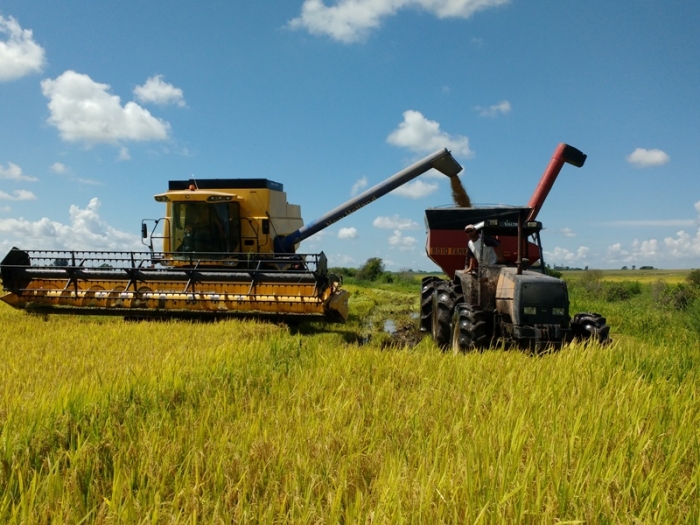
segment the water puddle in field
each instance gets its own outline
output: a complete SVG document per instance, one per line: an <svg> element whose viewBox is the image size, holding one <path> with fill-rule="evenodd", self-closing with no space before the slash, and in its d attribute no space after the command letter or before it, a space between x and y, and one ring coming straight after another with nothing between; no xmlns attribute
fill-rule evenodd
<svg viewBox="0 0 700 525"><path fill-rule="evenodd" d="M419 325L417 321L420 316L415 312L411 312L409 315L393 318L370 320L365 321L362 326L362 331L357 337L356 341L358 345L364 345L373 342L384 348L403 346L414 347L420 340L422 335L419 329ZM382 328L377 330L378 326Z"/></svg>
<svg viewBox="0 0 700 525"><path fill-rule="evenodd" d="M396 332L396 325L395 321L391 319L387 319L384 323L384 325L383 330L391 335L395 334Z"/></svg>

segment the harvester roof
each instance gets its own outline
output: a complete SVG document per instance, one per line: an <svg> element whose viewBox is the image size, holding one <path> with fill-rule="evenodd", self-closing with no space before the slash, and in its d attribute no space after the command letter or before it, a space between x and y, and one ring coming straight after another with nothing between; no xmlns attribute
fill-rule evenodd
<svg viewBox="0 0 700 525"><path fill-rule="evenodd" d="M186 190L193 186L198 189L206 190L227 189L266 189L278 191L283 191L283 184L268 179L258 178L253 178L247 179L238 178L234 179L203 179L173 180L169 181L169 190Z"/></svg>

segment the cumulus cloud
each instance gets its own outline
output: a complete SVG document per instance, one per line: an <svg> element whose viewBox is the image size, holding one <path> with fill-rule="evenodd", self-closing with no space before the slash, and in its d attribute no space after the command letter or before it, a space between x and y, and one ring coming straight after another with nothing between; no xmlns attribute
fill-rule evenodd
<svg viewBox="0 0 700 525"><path fill-rule="evenodd" d="M419 224L412 220L407 218L402 218L397 215L390 216L392 217L384 216L380 216L374 219L373 226L380 229L405 230L413 230L420 229Z"/></svg>
<svg viewBox="0 0 700 525"><path fill-rule="evenodd" d="M366 176L363 176L355 182L355 183L352 187L351 192L351 196L353 196L357 194L368 185L368 180Z"/></svg>
<svg viewBox="0 0 700 525"><path fill-rule="evenodd" d="M56 162L51 165L50 169L55 173L60 174L64 174L68 172L69 171L67 167L67 166L60 162Z"/></svg>
<svg viewBox="0 0 700 525"><path fill-rule="evenodd" d="M163 81L163 75L156 75L151 77L142 85L135 88L134 93L136 99L143 103L151 103L159 105L168 105L172 104L181 107L186 107L182 89L178 88L171 84Z"/></svg>
<svg viewBox="0 0 700 525"><path fill-rule="evenodd" d="M670 156L662 150L656 149L652 149L636 148L627 158L627 162L639 168L654 167L665 165L670 161Z"/></svg>
<svg viewBox="0 0 700 525"><path fill-rule="evenodd" d="M358 230L354 227L345 227L339 229L338 235L338 239L358 239Z"/></svg>
<svg viewBox="0 0 700 525"><path fill-rule="evenodd" d="M416 180L403 185L397 188L390 193L412 199L419 199L432 194L438 189L438 184L436 183L425 182L420 180Z"/></svg>
<svg viewBox="0 0 700 525"><path fill-rule="evenodd" d="M70 224L64 224L44 218L34 222L23 219L0 219L0 233L3 239L0 243L3 254L13 246L24 247L28 249L73 250L142 250L140 236L120 231L107 224L100 218L99 213L100 201L96 198L92 198L86 208L81 208L75 205L70 206Z"/></svg>
<svg viewBox="0 0 700 525"><path fill-rule="evenodd" d="M601 225L619 227L682 227L693 226L696 222L692 219L644 219L642 220L622 220L601 222Z"/></svg>
<svg viewBox="0 0 700 525"><path fill-rule="evenodd" d="M124 147L121 147L117 158L118 161L127 161L131 159L131 157L128 148Z"/></svg>
<svg viewBox="0 0 700 525"><path fill-rule="evenodd" d="M120 97L109 93L109 85L95 82L87 75L68 70L54 80L46 79L41 82L42 92L49 100L50 118L46 121L58 129L62 138L66 141L92 143L116 143L122 140L138 141L167 140L170 127L168 123L152 116L150 112L134 102L128 102L122 107Z"/></svg>
<svg viewBox="0 0 700 525"><path fill-rule="evenodd" d="M33 40L33 32L28 29L22 29L17 20L12 17L5 18L0 14L0 34L3 38L0 42L0 81L8 81L17 79L32 73L40 73L45 64L45 50Z"/></svg>
<svg viewBox="0 0 700 525"><path fill-rule="evenodd" d="M334 267L354 267L358 266L358 261L352 257L346 254L337 253L335 254L329 254L327 257L329 262L329 266Z"/></svg>
<svg viewBox="0 0 700 525"><path fill-rule="evenodd" d="M81 183L79 184L98 185L103 184L94 180L77 177L68 166L60 162L55 162L50 167L51 171L71 181Z"/></svg>
<svg viewBox="0 0 700 525"><path fill-rule="evenodd" d="M500 115L504 115L508 114L512 110L511 105L509 101L505 100L493 105L487 107L477 106L475 109L478 111L480 116L487 117L496 117Z"/></svg>
<svg viewBox="0 0 700 525"><path fill-rule="evenodd" d="M14 190L13 195L0 191L0 200L24 201L31 200L36 200L36 196L30 191L24 190Z"/></svg>
<svg viewBox="0 0 700 525"><path fill-rule="evenodd" d="M575 250L577 251L573 251L560 247L556 247L551 251L545 251L545 261L552 264L559 265L568 265L572 263L579 263L586 260L590 251L588 247L582 246Z"/></svg>
<svg viewBox="0 0 700 525"><path fill-rule="evenodd" d="M689 261L691 265L700 258L700 226L695 231L690 233L680 229L672 236L666 236L661 240L654 238L641 240L636 238L628 249L620 243L615 243L607 247L607 262L614 263L624 262L637 264L644 263L650 264L654 263L665 266L686 265ZM695 210L699 215L695 221L691 221L694 226L700 224L700 200L693 205Z"/></svg>
<svg viewBox="0 0 700 525"><path fill-rule="evenodd" d="M685 260L692 259L697 260L700 256L700 229L693 235L680 230L674 237L666 237L664 240L664 245L670 256L675 259Z"/></svg>
<svg viewBox="0 0 700 525"><path fill-rule="evenodd" d="M290 21L288 25L293 29L303 29L314 35L325 35L344 43L358 42L366 38L371 31L380 27L382 20L404 9L417 9L425 11L439 18L468 18L478 11L508 3L509 0L337 0L333 5L327 6L323 0L304 0L300 16Z"/></svg>
<svg viewBox="0 0 700 525"><path fill-rule="evenodd" d="M402 251L413 250L418 243L417 239L411 236L404 236L400 230L394 230L393 235L389 237L388 241L390 246L394 248L398 249Z"/></svg>
<svg viewBox="0 0 700 525"><path fill-rule="evenodd" d="M431 153L441 148L448 148L454 155L473 156L469 146L469 139L464 136L453 136L440 130L440 126L438 122L426 119L419 111L409 110L403 113L404 120L387 138L387 142L393 145L406 148L419 153Z"/></svg>
<svg viewBox="0 0 700 525"><path fill-rule="evenodd" d="M39 179L24 174L21 168L17 165L9 161L7 169L0 165L0 179L19 181L32 182L36 181Z"/></svg>

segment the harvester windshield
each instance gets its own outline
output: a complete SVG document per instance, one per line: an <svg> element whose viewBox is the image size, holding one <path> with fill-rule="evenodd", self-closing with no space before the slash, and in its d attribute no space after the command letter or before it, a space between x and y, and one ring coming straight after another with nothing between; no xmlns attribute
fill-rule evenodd
<svg viewBox="0 0 700 525"><path fill-rule="evenodd" d="M173 202L172 230L171 235L174 240L175 252L184 254L194 252L219 253L222 258L225 253L231 253L240 251L240 211L238 202L231 202L215 203L196 201L194 202Z"/></svg>

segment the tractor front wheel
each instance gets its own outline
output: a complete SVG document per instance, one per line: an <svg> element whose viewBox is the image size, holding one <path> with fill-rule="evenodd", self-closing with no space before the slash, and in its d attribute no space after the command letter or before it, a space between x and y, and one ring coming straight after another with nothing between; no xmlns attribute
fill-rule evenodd
<svg viewBox="0 0 700 525"><path fill-rule="evenodd" d="M575 340L584 341L591 339L602 345L608 344L612 342L609 336L610 327L606 323L606 318L597 313L587 312L582 312L575 315L571 322L572 335Z"/></svg>
<svg viewBox="0 0 700 525"><path fill-rule="evenodd" d="M429 276L422 279L421 290L420 330L421 333L431 333L432 329L432 324L434 288L437 282L441 281L437 276Z"/></svg>
<svg viewBox="0 0 700 525"><path fill-rule="evenodd" d="M488 313L478 308L475 308L465 304L459 304L454 310L452 325L452 349L454 353L462 353L477 350L481 351L489 347L492 339L489 327Z"/></svg>
<svg viewBox="0 0 700 525"><path fill-rule="evenodd" d="M442 282L435 285L432 308L432 336L438 347L444 351L448 349L451 341L452 329L452 318L455 302L454 291L451 282Z"/></svg>

